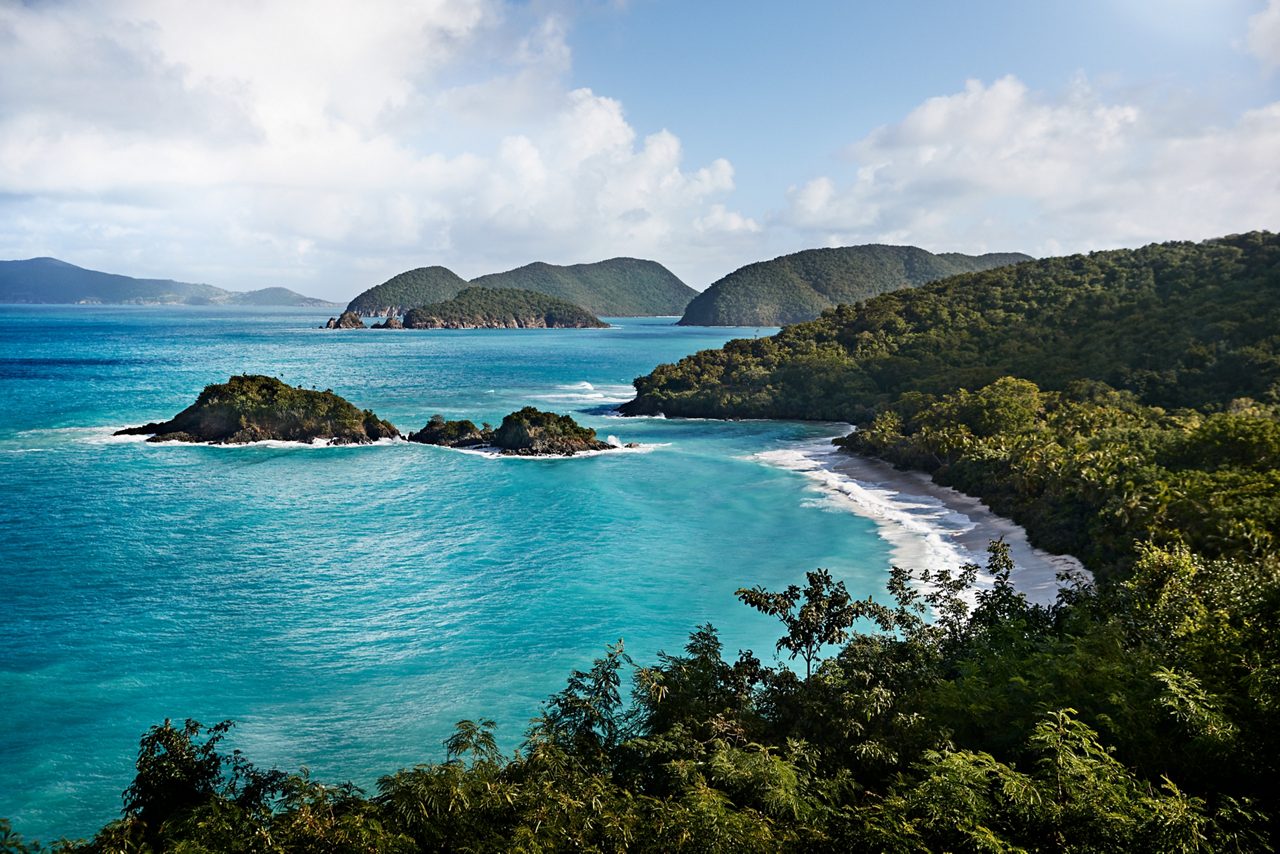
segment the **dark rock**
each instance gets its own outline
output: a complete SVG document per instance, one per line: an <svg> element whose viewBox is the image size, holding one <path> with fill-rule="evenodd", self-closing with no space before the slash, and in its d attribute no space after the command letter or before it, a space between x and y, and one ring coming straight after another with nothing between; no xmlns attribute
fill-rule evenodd
<svg viewBox="0 0 1280 854"><path fill-rule="evenodd" d="M420 430L409 434L406 438L412 442L450 447L475 447L488 445L492 436L492 430L482 430L469 420L446 421L442 415L437 414Z"/></svg>
<svg viewBox="0 0 1280 854"><path fill-rule="evenodd" d="M583 451L608 450L616 447L598 439L594 430L580 426L570 417L526 407L505 417L496 431L486 424L479 428L470 420L448 421L436 414L422 430L409 434L408 441L461 448L491 448L505 455L536 456L571 456Z"/></svg>
<svg viewBox="0 0 1280 854"><path fill-rule="evenodd" d="M405 329L404 325L399 316L392 314L387 316L385 320L381 323L374 323L371 328L376 329Z"/></svg>
<svg viewBox="0 0 1280 854"><path fill-rule="evenodd" d="M327 324L322 328L333 329L362 329L366 328L361 316L355 312L351 311L345 311L337 318L330 318Z"/></svg>
<svg viewBox="0 0 1280 854"><path fill-rule="evenodd" d="M532 407L526 407L505 417L502 423L493 433L492 444L504 454L515 455L554 455L571 456L581 451L614 449L612 445L598 439L594 430L580 426L571 417L540 411Z"/></svg>
<svg viewBox="0 0 1280 854"><path fill-rule="evenodd" d="M312 442L323 439L335 444L369 444L377 439L400 437L397 429L368 410L361 410L331 391L322 392L289 386L275 378L257 375L232 376L227 383L206 386L194 404L167 421L120 430L114 435L150 435L149 441L207 442L217 444L242 444L266 440Z"/></svg>

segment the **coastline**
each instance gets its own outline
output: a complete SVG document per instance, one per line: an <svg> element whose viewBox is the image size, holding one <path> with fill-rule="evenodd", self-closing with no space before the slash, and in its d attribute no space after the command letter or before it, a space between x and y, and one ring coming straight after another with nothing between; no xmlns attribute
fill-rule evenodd
<svg viewBox="0 0 1280 854"><path fill-rule="evenodd" d="M1052 604L1061 585L1056 575L1067 570L1091 580L1092 576L1074 556L1052 554L1029 544L1024 529L1008 518L997 515L979 499L933 482L925 473L895 469L886 462L839 451L826 439L785 449L758 453L755 458L765 463L804 474L832 505L874 521L878 535L890 545L892 564L917 569L956 569L969 561L985 568L989 540L1002 539L1008 544L1015 566L1010 580L1031 602ZM978 586L990 586L991 577L980 572Z"/></svg>

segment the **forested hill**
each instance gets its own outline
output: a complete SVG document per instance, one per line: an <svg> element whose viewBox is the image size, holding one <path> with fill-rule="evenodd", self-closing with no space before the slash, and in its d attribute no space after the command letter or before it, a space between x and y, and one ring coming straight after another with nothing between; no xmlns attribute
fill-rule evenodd
<svg viewBox="0 0 1280 854"><path fill-rule="evenodd" d="M912 246L867 245L850 247L808 250L748 265L718 280L689 304L679 324L685 325L774 326L814 320L823 310L841 303L851 303L893 290L915 286L960 273L985 270L1031 260L1030 256L1017 253L994 253L978 256L949 253L937 255Z"/></svg>
<svg viewBox="0 0 1280 854"><path fill-rule="evenodd" d="M404 314L403 325L409 329L429 329L442 328L463 329L486 328L606 328L606 324L579 306L545 294L527 290L468 287L451 299L411 309Z"/></svg>
<svg viewBox="0 0 1280 854"><path fill-rule="evenodd" d="M362 315L399 315L415 307L446 301L455 296L467 286L467 282L452 271L442 266L418 268L401 273L382 283L361 293L349 303L346 310Z"/></svg>
<svg viewBox="0 0 1280 854"><path fill-rule="evenodd" d="M505 272L482 276L472 280L471 284L491 288L513 288L540 292L574 303L595 314L611 316L647 316L680 315L697 293L662 265L654 261L631 258L614 258L596 263L561 266L538 262Z"/></svg>
<svg viewBox="0 0 1280 854"><path fill-rule="evenodd" d="M87 269L51 257L42 257L25 260L0 261L0 303L33 304L232 305L277 306L330 306L330 302L305 296L280 286L247 292L230 291L210 285L162 279L142 279Z"/></svg>
<svg viewBox="0 0 1280 854"><path fill-rule="evenodd" d="M636 380L637 399L623 407L626 413L713 417L774 417L860 421L879 406L906 392L945 393L961 388L977 388L1007 375L1029 379L1047 389L1061 389L1075 379L1097 380L1134 393L1144 403L1167 407L1221 408L1239 396L1273 401L1280 389L1280 237L1265 231L1198 243L1181 242L1047 259L960 276L825 311L819 319L787 328L767 339L730 341L723 349L700 352Z"/></svg>
<svg viewBox="0 0 1280 854"><path fill-rule="evenodd" d="M347 308L365 316L401 314L410 309L451 299L469 285L491 289L512 289L538 292L574 304L594 314L617 316L679 315L696 293L662 265L652 261L630 258L616 258L596 263L560 266L538 262L505 272L480 276L469 283L445 267L437 266L420 268L402 273L356 297Z"/></svg>

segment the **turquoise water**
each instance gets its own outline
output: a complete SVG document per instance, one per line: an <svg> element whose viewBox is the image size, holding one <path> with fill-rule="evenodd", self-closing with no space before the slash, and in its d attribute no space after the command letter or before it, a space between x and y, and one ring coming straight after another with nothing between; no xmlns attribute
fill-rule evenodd
<svg viewBox="0 0 1280 854"><path fill-rule="evenodd" d="M0 757L0 812L28 837L82 836L118 814L141 732L166 718L236 719L234 744L261 766L309 767L319 779L371 785L381 773L442 756L441 741L460 717L494 717L506 749L513 749L543 699L620 637L642 663L661 649L677 651L693 627L709 620L720 629L729 654L746 647L771 660L776 629L732 597L738 586L783 586L824 565L859 595L882 590L890 553L871 522L818 501L807 478L752 457L840 432L837 425L620 419L604 413L627 396L632 377L745 331L673 327L671 320L621 319L609 330L423 332L318 330L324 311L0 306ZM644 450L562 460L497 459L406 443L356 447L152 445L109 438L113 428L172 416L205 386L236 373L266 373L293 384L331 389L409 431L436 414L492 421L525 404L559 411Z"/></svg>

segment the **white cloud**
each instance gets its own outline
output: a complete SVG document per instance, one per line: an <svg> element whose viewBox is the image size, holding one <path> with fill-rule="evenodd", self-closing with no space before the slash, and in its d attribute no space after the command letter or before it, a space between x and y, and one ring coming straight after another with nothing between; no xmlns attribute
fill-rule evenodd
<svg viewBox="0 0 1280 854"><path fill-rule="evenodd" d="M1280 0L1269 0L1267 8L1250 17L1248 22L1247 43L1249 50L1267 66L1273 68L1280 68Z"/></svg>
<svg viewBox="0 0 1280 854"><path fill-rule="evenodd" d="M733 168L723 159L693 170L684 166L679 139L665 130L640 139L617 101L584 89L569 90L562 84L571 62L563 19L494 0L420 0L411 4L232 0L196 5L154 0L82 0L40 7L0 2L0 258L50 253L106 270L206 280L234 288L284 284L342 298L406 267L442 262L469 276L538 259L571 263L624 254L690 261L707 255L695 242L671 252L668 242L686 231L750 223L715 200L733 188Z"/></svg>
<svg viewBox="0 0 1280 854"><path fill-rule="evenodd" d="M928 99L896 124L880 127L850 147L849 154L858 166L855 178L842 185L825 175L791 190L785 223L820 241L837 244L879 240L966 251L1008 249L1047 254L1178 238L1199 238L1280 224L1280 103L1248 112L1232 126L1171 131L1172 124L1134 104L1106 104L1080 79L1065 94L1054 98L1031 90L1012 75L988 85L971 80L960 93Z"/></svg>
<svg viewBox="0 0 1280 854"><path fill-rule="evenodd" d="M707 215L694 220L694 227L698 232L708 234L723 233L727 234L740 233L757 233L761 231L761 227L755 220L729 210L722 204L715 204Z"/></svg>

